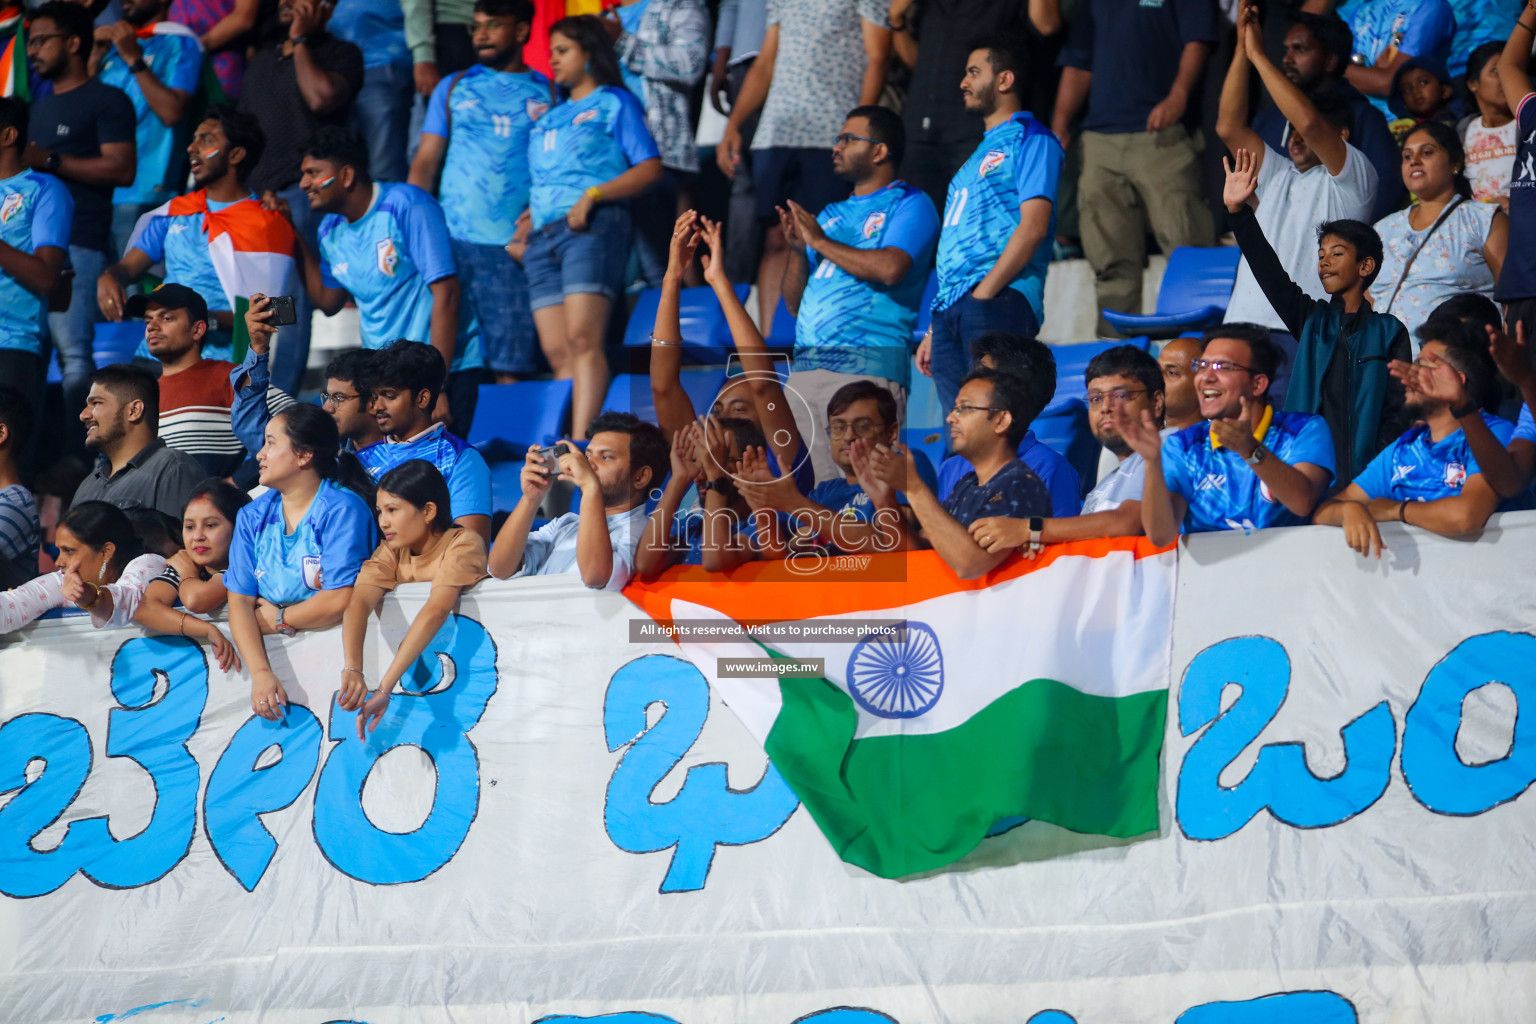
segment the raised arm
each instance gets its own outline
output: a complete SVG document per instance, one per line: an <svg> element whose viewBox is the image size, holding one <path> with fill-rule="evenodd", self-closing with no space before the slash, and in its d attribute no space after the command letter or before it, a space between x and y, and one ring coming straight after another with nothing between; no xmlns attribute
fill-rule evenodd
<svg viewBox="0 0 1536 1024"><path fill-rule="evenodd" d="M1240 29L1238 41L1221 90L1216 128L1217 133L1230 152L1235 154L1240 150L1247 150L1255 154L1261 164L1267 148L1261 137L1249 127L1249 78L1252 65L1249 59L1244 37L1245 33ZM1246 1L1239 9L1239 26L1251 7Z"/></svg>
<svg viewBox="0 0 1536 1024"><path fill-rule="evenodd" d="M1258 159L1249 149L1237 150L1234 160L1223 159L1227 175L1223 196L1230 226L1250 269L1266 298L1292 334L1298 338L1315 303L1288 274L1256 220L1252 207Z"/></svg>
<svg viewBox="0 0 1536 1024"><path fill-rule="evenodd" d="M1323 118L1302 90L1296 85L1270 60L1263 47L1263 40L1256 11L1249 2L1244 8L1247 20L1243 27L1242 37L1249 59L1257 70L1264 85L1282 115L1294 125L1331 175L1337 176L1343 171L1347 158L1348 146L1336 127Z"/></svg>
<svg viewBox="0 0 1536 1024"><path fill-rule="evenodd" d="M681 291L685 273L692 263L700 235L697 225L698 212L690 210L680 215L675 223L669 251L669 258L660 293L650 349L650 382L658 426L667 437L687 428L696 421L696 411L680 380L682 336L680 318Z"/></svg>
<svg viewBox="0 0 1536 1024"><path fill-rule="evenodd" d="M656 575L674 563L677 554L672 541L672 524L688 488L694 484L699 474L698 462L694 454L693 429L687 428L673 433L670 454L671 472L656 506L650 514L635 555L635 571L637 575L647 577Z"/></svg>
<svg viewBox="0 0 1536 1024"><path fill-rule="evenodd" d="M1521 103L1533 91L1530 78L1525 70L1532 52L1533 39L1536 39L1536 0L1527 0L1510 33L1498 63L1498 72L1501 86L1509 108L1518 115Z"/></svg>

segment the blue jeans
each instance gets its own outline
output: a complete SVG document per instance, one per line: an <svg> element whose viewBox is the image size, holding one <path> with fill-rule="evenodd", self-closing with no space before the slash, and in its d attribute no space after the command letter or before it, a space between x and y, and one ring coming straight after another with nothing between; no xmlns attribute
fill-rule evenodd
<svg viewBox="0 0 1536 1024"><path fill-rule="evenodd" d="M297 322L294 326L280 328L275 351L271 361L271 385L291 395L297 395L302 384L309 355L311 321L315 310L301 284L296 290L295 303ZM318 254L318 228L321 217L312 211L307 195L296 184L279 191L277 195L287 201L291 210L295 228L314 253Z"/></svg>
<svg viewBox="0 0 1536 1024"><path fill-rule="evenodd" d="M660 288L667 267L672 233L677 217L678 201L682 186L679 172L664 168L662 178L648 190L634 200L631 209L635 252L638 263L638 283L641 287Z"/></svg>
<svg viewBox="0 0 1536 1024"><path fill-rule="evenodd" d="M594 212L585 231L571 230L563 216L531 232L523 267L527 275L531 306L534 310L563 303L565 295L579 293L599 294L613 300L622 293L624 272L630 249L631 225L629 210L622 204L601 204Z"/></svg>
<svg viewBox="0 0 1536 1024"><path fill-rule="evenodd" d="M351 114L352 127L363 135L368 146L372 179L380 181L405 181L408 173L407 151L414 90L413 68L409 63L365 67L363 86L356 96Z"/></svg>
<svg viewBox="0 0 1536 1024"><path fill-rule="evenodd" d="M66 312L48 314L49 332L59 360L67 419L73 420L83 408L90 387L89 377L96 369L93 352L95 325L98 318L97 281L108 263L106 253L70 244L68 248L70 262L74 272L71 301Z"/></svg>
<svg viewBox="0 0 1536 1024"><path fill-rule="evenodd" d="M537 335L532 320L527 279L522 266L508 255L504 247L450 239L460 286L478 316L484 342L486 364L492 371L526 377L542 372Z"/></svg>
<svg viewBox="0 0 1536 1024"><path fill-rule="evenodd" d="M968 294L947 308L932 314L931 370L941 409L946 413L953 407L963 378L971 369L970 345L978 337L992 331L1005 331L1027 339L1034 339L1040 329L1033 310L1023 294L1012 288L1006 288L997 297L981 301Z"/></svg>

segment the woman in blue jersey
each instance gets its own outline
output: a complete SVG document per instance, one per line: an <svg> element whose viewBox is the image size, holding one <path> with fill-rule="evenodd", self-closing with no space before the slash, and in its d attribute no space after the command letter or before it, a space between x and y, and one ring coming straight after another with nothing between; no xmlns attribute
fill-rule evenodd
<svg viewBox="0 0 1536 1024"><path fill-rule="evenodd" d="M374 484L351 453L338 454L339 434L332 418L315 405L290 405L267 423L263 446L257 456L260 484L271 489L238 513L224 583L228 593L230 631L252 678L252 709L263 717L278 721L287 706L286 692L268 662L263 637L275 633L290 637L300 630L325 628L341 621L360 567L373 549L374 526L370 511Z"/></svg>
<svg viewBox="0 0 1536 1024"><path fill-rule="evenodd" d="M523 259L539 341L557 377L573 379L572 437L584 440L589 420L600 410L609 374L602 346L611 304L621 296L631 237L631 218L626 200L645 191L662 176L661 162L640 102L624 88L614 49L600 20L595 15L562 18L550 28L550 62L553 79L570 98L543 116L530 128L529 149L531 230Z"/></svg>

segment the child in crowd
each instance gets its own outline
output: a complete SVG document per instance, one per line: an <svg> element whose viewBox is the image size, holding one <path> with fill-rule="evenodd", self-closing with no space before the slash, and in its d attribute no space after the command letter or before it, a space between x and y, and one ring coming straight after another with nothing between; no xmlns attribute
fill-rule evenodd
<svg viewBox="0 0 1536 1024"><path fill-rule="evenodd" d="M373 546L372 504L374 484L352 453L338 453L340 437L334 420L317 406L300 404L285 408L268 422L258 457L259 482L270 490L238 512L224 582L229 594L229 626L237 648L251 675L253 712L275 722L286 710L286 694L267 658L263 637L276 633L291 637L301 630L326 628L342 620L358 571Z"/></svg>
<svg viewBox="0 0 1536 1024"><path fill-rule="evenodd" d="M212 477L196 486L185 505L181 527L183 548L167 559L164 571L150 582L134 619L143 626L161 632L201 638L209 644L222 672L240 671L240 661L235 647L216 625L194 616L212 614L225 606L228 597L222 577L227 567L238 512L252 500L244 491L223 479ZM174 607L179 599L181 608Z"/></svg>
<svg viewBox="0 0 1536 1024"><path fill-rule="evenodd" d="M477 532L454 523L449 485L433 464L420 459L403 462L380 478L376 495L377 522L384 539L359 571L343 620L344 657L339 704L344 711L359 710L358 733L361 740L377 726L387 709L395 687L444 624L463 591L488 575L486 543ZM362 666L369 617L398 583L429 582L432 586L425 605L417 614L375 690L369 690Z"/></svg>
<svg viewBox="0 0 1536 1024"><path fill-rule="evenodd" d="M1516 142L1516 124L1499 76L1499 58L1504 46L1503 41L1492 41L1477 47L1469 56L1466 74L1466 87L1476 112L1462 121L1459 127L1467 158L1466 173L1472 187L1472 197L1481 202L1498 203L1508 212L1509 185L1513 170Z"/></svg>
<svg viewBox="0 0 1536 1024"><path fill-rule="evenodd" d="M96 628L123 626L132 620L149 582L164 569L165 561L159 554L144 554L128 517L113 504L88 500L71 508L57 528L58 570L38 577L14 589L0 592L0 635L20 628L50 610L70 604L89 613Z"/></svg>
<svg viewBox="0 0 1536 1024"><path fill-rule="evenodd" d="M1388 104L1395 117L1388 123L1395 139L1401 144L1411 129L1425 121L1441 121L1454 126L1457 120L1450 107L1454 92L1444 63L1429 57L1414 57L1403 63L1395 73Z"/></svg>

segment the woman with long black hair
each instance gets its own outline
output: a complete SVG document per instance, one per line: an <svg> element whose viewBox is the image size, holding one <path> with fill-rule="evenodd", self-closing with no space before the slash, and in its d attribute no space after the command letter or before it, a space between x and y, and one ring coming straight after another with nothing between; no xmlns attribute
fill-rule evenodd
<svg viewBox="0 0 1536 1024"><path fill-rule="evenodd" d="M145 553L128 517L114 505L99 501L86 501L72 507L59 524L56 536L58 550L57 571L42 575L12 590L0 591L0 635L18 629L52 609L70 605L90 613L93 626L100 628L129 624L150 581L165 567L164 557Z"/></svg>

